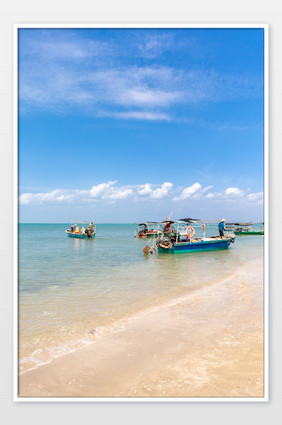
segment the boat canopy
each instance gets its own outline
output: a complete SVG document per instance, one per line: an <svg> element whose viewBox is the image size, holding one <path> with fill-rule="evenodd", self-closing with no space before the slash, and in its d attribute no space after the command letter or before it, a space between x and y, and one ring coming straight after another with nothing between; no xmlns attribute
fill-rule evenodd
<svg viewBox="0 0 282 425"><path fill-rule="evenodd" d="M178 220L164 220L166 221L162 221L161 224L164 224L169 223L173 225L173 224L178 225L183 225L187 226L187 222L186 221Z"/></svg>
<svg viewBox="0 0 282 425"><path fill-rule="evenodd" d="M181 218L183 219L179 219L179 221L189 223L191 224L195 221L201 221L200 219L186 218Z"/></svg>
<svg viewBox="0 0 282 425"><path fill-rule="evenodd" d="M172 224L177 223L177 221L168 219L165 220L160 223L171 223Z"/></svg>

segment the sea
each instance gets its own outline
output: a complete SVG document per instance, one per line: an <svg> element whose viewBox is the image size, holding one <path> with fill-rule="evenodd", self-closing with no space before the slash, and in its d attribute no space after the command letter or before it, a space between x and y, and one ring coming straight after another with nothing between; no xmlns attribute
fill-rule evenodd
<svg viewBox="0 0 282 425"><path fill-rule="evenodd" d="M154 244L154 239L135 239L137 225L131 224L96 224L96 239L81 239L69 238L65 232L69 224L18 224L18 366L20 375L49 362L55 358L80 349L99 340L110 333L122 331L134 320L176 300L224 279L235 275L237 269L260 258L263 262L264 236L236 236L235 241L228 250L183 254L143 254L144 246ZM206 237L218 233L216 224L206 224ZM202 236L201 226L195 228L197 237Z"/></svg>

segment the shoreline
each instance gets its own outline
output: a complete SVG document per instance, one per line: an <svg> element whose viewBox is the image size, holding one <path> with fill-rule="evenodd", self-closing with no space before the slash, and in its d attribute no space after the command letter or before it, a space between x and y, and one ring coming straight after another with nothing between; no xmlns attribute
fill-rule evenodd
<svg viewBox="0 0 282 425"><path fill-rule="evenodd" d="M194 292L183 298L172 301L130 321L125 328L114 332L76 351L54 359L49 363L19 375L19 397L110 397L263 397L263 262L261 258L252 262L253 266L248 270L249 263L238 269L235 276L213 284Z"/></svg>
<svg viewBox="0 0 282 425"><path fill-rule="evenodd" d="M160 310L174 306L185 302L196 296L201 296L202 292L207 290L208 287L215 285L219 285L232 279L235 275L230 275L217 282L210 282L196 289L192 289L186 294L164 301L157 305L151 306L115 321L110 325L106 326L106 329L98 327L90 330L91 334L94 330L96 336L98 333L97 339L91 340L76 348L71 349L67 353L59 354L56 356L36 365L29 369L19 372L19 376L20 376L33 371L41 367L51 363L56 359L60 358L81 350L93 344L97 343L103 339L111 335L122 332L130 325L143 318Z"/></svg>

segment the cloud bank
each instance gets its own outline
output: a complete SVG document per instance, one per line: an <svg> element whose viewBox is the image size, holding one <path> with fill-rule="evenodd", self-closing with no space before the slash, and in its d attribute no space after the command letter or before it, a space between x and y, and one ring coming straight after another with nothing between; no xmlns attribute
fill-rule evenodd
<svg viewBox="0 0 282 425"><path fill-rule="evenodd" d="M263 192L252 193L249 189L245 190L234 187L227 188L223 191L212 191L213 186L209 186L203 187L198 181L182 189L180 188L174 189L173 183L169 182L164 182L160 184L147 183L138 185L130 185L118 186L116 180L100 183L93 186L89 189L77 189L73 190L63 189L55 189L49 192L30 193L24 193L20 195L19 200L20 205L61 204L74 205L79 202L88 204L100 202L122 202L129 199L134 202L141 202L145 200L149 200L156 203L162 200L166 200L172 204L179 203L188 203L209 200L231 203L241 200L261 205L263 202Z"/></svg>

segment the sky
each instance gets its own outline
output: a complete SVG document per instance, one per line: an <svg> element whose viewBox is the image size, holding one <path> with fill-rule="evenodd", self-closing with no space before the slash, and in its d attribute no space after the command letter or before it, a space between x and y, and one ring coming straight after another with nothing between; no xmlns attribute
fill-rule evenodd
<svg viewBox="0 0 282 425"><path fill-rule="evenodd" d="M69 218L94 221L98 223L129 223L145 221L161 221L171 214L174 219L189 217L215 221L225 217L227 221L263 221L264 147L264 29L229 28L211 29L190 28L178 29L121 29L74 28L66 29L20 28L18 38L18 129L19 221L35 223L68 222Z"/></svg>

